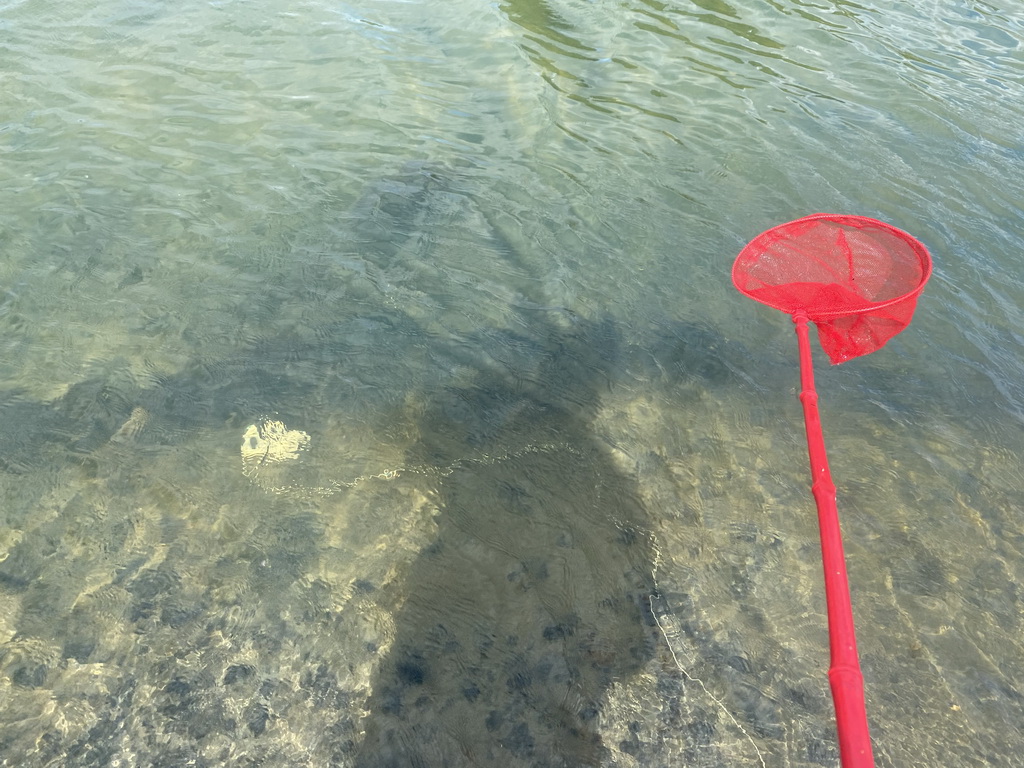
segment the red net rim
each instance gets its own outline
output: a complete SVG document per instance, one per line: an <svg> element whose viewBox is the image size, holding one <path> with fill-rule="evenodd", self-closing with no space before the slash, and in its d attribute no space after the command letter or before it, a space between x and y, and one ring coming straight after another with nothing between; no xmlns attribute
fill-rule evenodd
<svg viewBox="0 0 1024 768"><path fill-rule="evenodd" d="M870 217L844 214L817 213L781 224L764 231L748 243L740 252L734 262L731 275L733 284L740 293L758 302L789 314L798 314L786 308L752 294L742 287L740 278L745 261L765 251L768 244L791 237L789 231L813 221L826 220L837 224L858 227L871 227L883 230L903 241L918 257L921 267L920 279L915 287L896 297L862 307L831 311L823 310L813 312L815 318L825 318L840 317L871 312L906 301L922 292L932 273L932 260L927 248L919 240L908 233L887 223Z"/></svg>

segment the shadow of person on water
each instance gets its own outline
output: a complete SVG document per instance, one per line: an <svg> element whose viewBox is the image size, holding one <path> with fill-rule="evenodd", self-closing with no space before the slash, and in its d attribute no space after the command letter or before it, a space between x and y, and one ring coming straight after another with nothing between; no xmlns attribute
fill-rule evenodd
<svg viewBox="0 0 1024 768"><path fill-rule="evenodd" d="M577 323L567 330L550 326L528 339L504 333L485 346L497 366L480 365L472 384L439 391L425 410L409 463L448 467L434 489L437 535L393 586L394 637L374 675L365 732L355 764L361 768L384 766L527 765L599 765L605 753L599 733L602 709L611 685L636 673L653 654L654 642L644 607L654 589L654 557L635 483L615 468L611 456L590 430L615 348L612 325ZM467 445L477 449L472 459L462 461Z"/></svg>

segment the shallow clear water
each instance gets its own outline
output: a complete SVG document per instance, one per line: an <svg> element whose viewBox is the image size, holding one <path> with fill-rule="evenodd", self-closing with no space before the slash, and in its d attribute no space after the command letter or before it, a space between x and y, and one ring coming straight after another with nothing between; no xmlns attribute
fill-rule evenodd
<svg viewBox="0 0 1024 768"><path fill-rule="evenodd" d="M679 2L258 2L23 2L0 4L0 766L634 766L837 766L817 532L808 482L791 322L741 297L728 281L733 255L761 229L820 209L877 216L915 234L931 248L937 267L910 329L873 356L817 371L823 418L843 524L877 765L1013 766L1024 745L1023 605L1024 288L1020 282L1024 15L1011 3Z"/></svg>

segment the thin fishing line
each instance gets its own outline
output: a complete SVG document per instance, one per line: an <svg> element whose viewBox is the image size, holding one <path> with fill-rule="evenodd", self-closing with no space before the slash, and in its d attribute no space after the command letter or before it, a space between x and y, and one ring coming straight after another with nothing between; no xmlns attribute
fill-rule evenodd
<svg viewBox="0 0 1024 768"><path fill-rule="evenodd" d="M651 606L651 613L677 669L687 680L698 684L704 692L729 719L750 743L762 768L768 768L762 753L752 736L737 719L721 699L714 695L702 679L693 675L683 666L671 642L667 631L654 607L654 600L663 594L658 585L658 571L662 562L662 552L652 531L642 530L638 531L646 536L654 555L654 560L652 570L652 579L653 591L647 596ZM620 522L619 527L623 527Z"/></svg>
<svg viewBox="0 0 1024 768"><path fill-rule="evenodd" d="M472 465L491 465L532 454L562 451L578 456L580 452L567 443L531 444L520 449L493 455L484 454L477 457L463 457L442 466L424 464L395 466L378 472L359 475L349 480L338 480L322 486L312 486L299 483L273 484L261 481L260 471L269 466L297 460L310 444L310 436L305 432L288 429L282 422L270 419L261 419L244 430L241 450L243 474L266 492L295 495L305 498L325 498L373 480L393 480L404 474L416 474L438 478L450 476L459 468Z"/></svg>

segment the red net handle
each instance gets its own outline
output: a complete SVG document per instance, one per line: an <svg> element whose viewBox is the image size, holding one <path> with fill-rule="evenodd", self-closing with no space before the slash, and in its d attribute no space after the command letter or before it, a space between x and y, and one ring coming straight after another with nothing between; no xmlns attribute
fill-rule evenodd
<svg viewBox="0 0 1024 768"><path fill-rule="evenodd" d="M813 493L817 508L827 608L830 650L830 666L828 674L834 705L842 768L873 768L874 764L866 711L863 676L859 663L851 598L836 500L836 488L831 477L818 406L818 397L815 386L807 315L800 313L794 317L799 346L801 385L800 400L803 408Z"/></svg>

